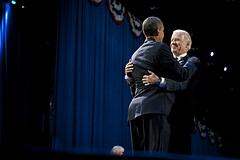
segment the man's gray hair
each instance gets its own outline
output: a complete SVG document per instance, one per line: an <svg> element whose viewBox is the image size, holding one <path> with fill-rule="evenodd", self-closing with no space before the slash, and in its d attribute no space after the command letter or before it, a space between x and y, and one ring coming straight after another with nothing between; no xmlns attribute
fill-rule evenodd
<svg viewBox="0 0 240 160"><path fill-rule="evenodd" d="M157 17L149 17L145 19L142 26L142 29L145 36L157 36L157 29L161 29L163 25L162 21Z"/></svg>
<svg viewBox="0 0 240 160"><path fill-rule="evenodd" d="M184 39L186 42L190 42L189 43L188 51L189 50L191 49L192 41L190 34L186 31L185 30L177 29L178 30L174 30L173 33L173 35L176 31L177 32L183 33Z"/></svg>

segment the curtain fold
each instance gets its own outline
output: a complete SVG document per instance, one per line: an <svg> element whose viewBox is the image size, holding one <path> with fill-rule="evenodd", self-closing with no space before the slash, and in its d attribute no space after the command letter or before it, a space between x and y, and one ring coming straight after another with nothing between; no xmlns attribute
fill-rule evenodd
<svg viewBox="0 0 240 160"><path fill-rule="evenodd" d="M0 3L0 19L1 17L0 26L0 75L1 73L0 78L0 116L0 144L4 143L3 142L3 137L4 125L3 121L4 121L3 117L4 107L2 107L6 105L6 100L5 102L6 96L5 98L6 94L4 94L6 91L6 75L5 77L6 71L6 60L5 62L6 54L5 49L6 43L5 38L7 35L6 18L5 13L6 15L6 4L4 3Z"/></svg>
<svg viewBox="0 0 240 160"><path fill-rule="evenodd" d="M22 53L20 54L21 51L20 46L20 33L18 21L16 19L16 15L13 8L10 3L2 2L0 8L0 19L1 17L0 26L0 84L0 141L0 145L6 147L22 147L26 139L24 131L27 117L28 116L24 117L24 109L27 109L26 104L28 104L29 92L29 83L26 69L29 68L27 61L26 63L27 56L24 57Z"/></svg>
<svg viewBox="0 0 240 160"><path fill-rule="evenodd" d="M4 147L15 148L13 147L22 148L32 145L48 145L48 118L49 100L48 88L50 91L48 84L49 84L48 73L51 68L47 67L49 58L49 52L45 52L46 50L42 49L40 42L41 42L41 38L39 35L44 32L44 28L38 29L43 25L39 25L40 17L35 16L31 9L21 10L15 5L14 5L9 2L0 2L0 19L1 17L0 26L0 145ZM31 19L33 15L35 19ZM46 22L47 18L44 19Z"/></svg>
<svg viewBox="0 0 240 160"><path fill-rule="evenodd" d="M59 6L58 34L57 43L56 72L55 89L55 134L54 149L57 151L66 150L91 149L109 149L116 145L122 145L125 149L130 150L131 148L129 128L127 125L127 115L128 107L131 97L129 89L124 80L124 67L133 53L143 42L143 37L135 38L131 32L128 20L125 16L122 24L117 25L113 20L104 0L99 6L95 6L87 1L70 0L72 1L59 0Z"/></svg>
<svg viewBox="0 0 240 160"><path fill-rule="evenodd" d="M23 136L23 123L24 123L22 115L23 113L23 106L21 105L24 101L21 93L20 92L25 90L21 90L20 85L22 78L23 78L19 72L21 69L19 64L20 62L17 52L18 48L17 43L17 31L12 29L16 26L15 16L12 12L13 10L10 4L11 3L3 2L0 5L0 19L1 17L0 26L0 85L0 146L12 147L22 145L24 141ZM16 135L16 129L19 132Z"/></svg>

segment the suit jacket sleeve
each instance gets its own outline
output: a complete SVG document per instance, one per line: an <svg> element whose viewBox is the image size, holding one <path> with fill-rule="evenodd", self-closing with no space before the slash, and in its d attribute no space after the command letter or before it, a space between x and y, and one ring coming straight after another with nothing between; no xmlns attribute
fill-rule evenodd
<svg viewBox="0 0 240 160"><path fill-rule="evenodd" d="M196 71L195 69L194 71L190 72L190 77L186 80L182 82L178 82L174 80L168 79L166 79L166 88L164 89L171 91L181 91L186 89L188 85L189 81L193 75Z"/></svg>
<svg viewBox="0 0 240 160"><path fill-rule="evenodd" d="M174 59L172 54L169 48L166 44L163 44L159 49L159 53L157 57L157 63L161 65L160 70L160 72L156 72L156 74L160 77L164 77L178 81L184 81L190 78L193 73L197 70L197 68L194 63L190 62L192 61L187 61L183 68L180 64L179 64L177 60Z"/></svg>
<svg viewBox="0 0 240 160"><path fill-rule="evenodd" d="M166 88L164 89L171 91L181 91L186 89L187 87L187 85L189 81L189 79L182 82L178 82L170 79L166 79Z"/></svg>
<svg viewBox="0 0 240 160"><path fill-rule="evenodd" d="M133 98L135 95L135 91L136 89L134 79L131 77L125 76L125 79L127 84L130 88L130 91Z"/></svg>

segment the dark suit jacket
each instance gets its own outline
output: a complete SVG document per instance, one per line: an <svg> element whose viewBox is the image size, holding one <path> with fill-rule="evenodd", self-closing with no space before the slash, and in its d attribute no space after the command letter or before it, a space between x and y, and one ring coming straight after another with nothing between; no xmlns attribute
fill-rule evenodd
<svg viewBox="0 0 240 160"><path fill-rule="evenodd" d="M164 77L172 79L179 81L183 81L188 79L197 68L192 62L188 61L183 68L174 58L169 48L166 44L157 42L152 39L146 39L143 45L139 47L139 48L132 56L132 62L134 66L134 71L133 69L132 75L134 82L136 88L134 96L129 106L128 115L128 121L132 120L139 116L146 114L158 114L169 115L170 109L175 100L170 98L167 93L156 84L146 86L142 83L142 79L143 75L149 74L147 70L153 71L156 75L160 77Z"/></svg>
<svg viewBox="0 0 240 160"><path fill-rule="evenodd" d="M186 89L190 79L191 79L191 75L187 80L180 82L170 79L167 78L165 79L166 83L165 89L169 91L174 91L172 92L178 91L176 92L180 91L180 92L185 90ZM189 58L189 57L187 54L186 56L181 58L178 62L181 66L184 66L187 61ZM195 73L194 71L193 75Z"/></svg>
<svg viewBox="0 0 240 160"><path fill-rule="evenodd" d="M177 124L175 125L183 128L181 129L188 129L188 133L192 133L193 128L194 108L193 100L194 98L193 96L195 89L200 77L201 68L199 65L198 68L194 74L188 79L182 82L177 82L173 80L169 79L166 79L166 90L175 92L175 101L172 107L170 116L170 120L172 124ZM179 62L179 64L183 66L186 63L189 56L184 56Z"/></svg>
<svg viewBox="0 0 240 160"><path fill-rule="evenodd" d="M197 71L188 79L182 82L177 82L173 80L169 79L166 79L166 89L172 91L174 91L172 95L174 98L175 96L175 101L171 109L170 115L168 119L171 125L171 135L169 148L168 152L175 153L187 154L191 154L191 147L192 141L191 141L193 129L194 129L194 115L193 110L194 106L193 101L193 95L195 88L196 85L199 80L201 68L199 64ZM189 56L185 56L179 61L180 65L184 65L184 63L186 63Z"/></svg>

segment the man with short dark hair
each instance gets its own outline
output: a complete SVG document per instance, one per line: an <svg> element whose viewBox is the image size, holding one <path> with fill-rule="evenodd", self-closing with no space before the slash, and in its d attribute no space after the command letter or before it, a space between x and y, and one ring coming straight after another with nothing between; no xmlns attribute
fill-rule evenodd
<svg viewBox="0 0 240 160"><path fill-rule="evenodd" d="M134 66L134 70L131 74L132 80L131 80L136 88L133 92L133 98L129 106L128 115L128 121L130 125L131 132L132 150L163 152L167 152L169 143L170 131L170 127L167 118L174 100L168 99L169 98L157 84L152 84L145 86L142 81L143 75L149 74L148 71L152 71L159 77L164 77L179 81L183 81L187 79L195 72L197 68L194 63L198 63L200 61L195 57L190 58L183 68L174 58L168 46L162 42L164 35L164 27L162 21L156 17L149 17L143 21L143 32L146 38L144 44L140 46L132 56L131 60Z"/></svg>

